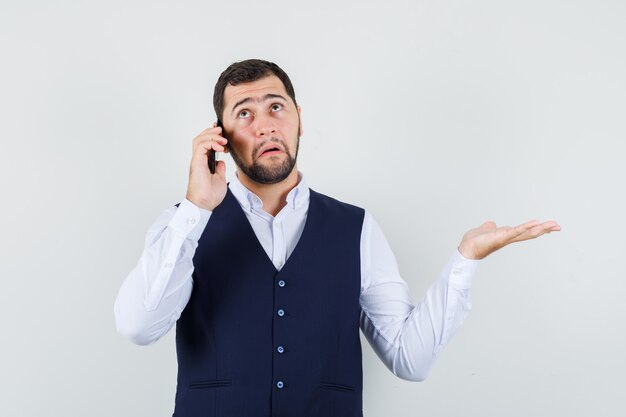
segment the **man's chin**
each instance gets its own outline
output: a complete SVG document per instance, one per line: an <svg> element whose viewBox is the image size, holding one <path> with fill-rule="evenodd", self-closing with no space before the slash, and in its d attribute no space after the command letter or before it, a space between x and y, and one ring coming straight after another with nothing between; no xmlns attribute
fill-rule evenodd
<svg viewBox="0 0 626 417"><path fill-rule="evenodd" d="M260 184L273 184L281 182L288 178L295 168L295 164L289 171L286 167L282 167L275 162L273 164L270 159L277 161L281 158L271 158L267 157L255 162L255 167L244 169L242 167L238 166L239 171L243 172L250 180Z"/></svg>

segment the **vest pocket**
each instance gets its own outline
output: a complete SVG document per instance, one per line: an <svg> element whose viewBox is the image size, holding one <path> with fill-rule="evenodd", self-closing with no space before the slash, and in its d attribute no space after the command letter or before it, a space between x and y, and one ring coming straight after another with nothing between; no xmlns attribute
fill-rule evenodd
<svg viewBox="0 0 626 417"><path fill-rule="evenodd" d="M228 379L223 379L219 380L208 380L194 381L190 382L189 387L191 389L204 389L224 387L228 387L232 385L232 380Z"/></svg>
<svg viewBox="0 0 626 417"><path fill-rule="evenodd" d="M205 379L203 380L193 380L188 382L185 389L181 389L180 396L177 395L174 417L219 417L237 415L232 412L233 403L232 399L234 386L232 379Z"/></svg>
<svg viewBox="0 0 626 417"><path fill-rule="evenodd" d="M315 406L314 410L309 411L308 417L362 417L361 408L361 398L359 394L358 389L354 386L330 382L321 382L317 391L317 395L314 402Z"/></svg>
<svg viewBox="0 0 626 417"><path fill-rule="evenodd" d="M321 383L319 387L326 390L341 391L345 391L350 392L354 391L354 387L347 385L340 384L334 383Z"/></svg>

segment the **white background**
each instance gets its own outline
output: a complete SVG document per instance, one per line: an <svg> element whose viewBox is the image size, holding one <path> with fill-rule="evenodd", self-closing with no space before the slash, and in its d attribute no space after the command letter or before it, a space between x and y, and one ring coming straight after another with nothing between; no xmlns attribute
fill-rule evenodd
<svg viewBox="0 0 626 417"><path fill-rule="evenodd" d="M384 367L364 340L364 411L366 417L407 416L624 416L623 376L626 372L624 243L625 221L626 7L624 1L490 0L349 2L241 1L231 2L107 1L3 2L0 6L0 101L1 273L0 416L172 416L176 374L174 330L153 346L137 347L116 333L112 305L119 287L141 254L145 232L161 211L185 198L192 138L215 120L212 104L213 87L221 71L234 61L257 57L275 62L291 76L302 111L303 132L299 164L311 188L370 210L386 233L416 302L423 296L466 230L488 219L511 225L532 219L560 221L563 231L501 250L481 263L472 292L472 313L423 383L398 380ZM234 173L232 160L227 156L229 178Z"/></svg>

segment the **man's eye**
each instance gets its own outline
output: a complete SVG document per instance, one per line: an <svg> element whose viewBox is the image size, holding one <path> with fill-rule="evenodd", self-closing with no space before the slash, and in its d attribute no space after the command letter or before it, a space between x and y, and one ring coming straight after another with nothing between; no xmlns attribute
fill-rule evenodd
<svg viewBox="0 0 626 417"><path fill-rule="evenodd" d="M244 115L243 117L245 118L248 113L248 111L246 110L242 110L241 112L240 110L239 116L242 117L240 116Z"/></svg>
<svg viewBox="0 0 626 417"><path fill-rule="evenodd" d="M277 105L279 109L282 108L282 105L278 103L274 103L272 106L273 110Z"/></svg>

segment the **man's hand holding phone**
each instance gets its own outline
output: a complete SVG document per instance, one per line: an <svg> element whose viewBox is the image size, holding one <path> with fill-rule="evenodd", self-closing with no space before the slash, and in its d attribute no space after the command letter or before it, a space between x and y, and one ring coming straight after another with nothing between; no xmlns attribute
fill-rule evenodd
<svg viewBox="0 0 626 417"><path fill-rule="evenodd" d="M214 123L212 128L205 129L193 139L192 152L189 180L186 198L199 207L211 211L223 201L227 190L227 185L225 175L226 168L224 161L216 161L215 166L215 173L211 173L209 166L209 158L214 156L214 152L229 152L226 147L227 139L221 136L222 128Z"/></svg>

